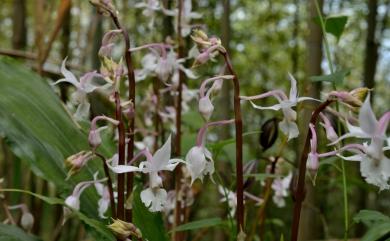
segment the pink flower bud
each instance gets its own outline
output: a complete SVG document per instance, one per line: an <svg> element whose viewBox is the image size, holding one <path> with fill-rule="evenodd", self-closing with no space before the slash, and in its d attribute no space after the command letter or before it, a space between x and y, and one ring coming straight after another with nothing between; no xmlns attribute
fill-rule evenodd
<svg viewBox="0 0 390 241"><path fill-rule="evenodd" d="M199 112L201 113L205 120L209 120L213 112L214 108L214 107L209 97L207 96L203 96L205 97L200 98L199 103Z"/></svg>
<svg viewBox="0 0 390 241"><path fill-rule="evenodd" d="M88 141L90 146L93 150L93 151L96 150L97 147L100 146L100 145L102 141L100 136L99 129L95 129L93 130L91 129L89 133Z"/></svg>

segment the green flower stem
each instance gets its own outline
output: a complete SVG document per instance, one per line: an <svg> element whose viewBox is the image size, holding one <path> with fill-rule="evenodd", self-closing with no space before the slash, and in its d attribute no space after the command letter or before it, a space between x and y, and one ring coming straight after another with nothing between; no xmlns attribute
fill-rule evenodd
<svg viewBox="0 0 390 241"><path fill-rule="evenodd" d="M344 160L341 159L342 178L343 182L343 186L344 218L344 239L345 241L349 238L348 237L349 224L348 205L347 182L346 177L345 165ZM332 74L334 74L334 71L331 57L329 48L329 44L327 40L326 35L325 23L317 0L315 0L315 3L320 22L321 27L323 34L324 44L326 56L331 73ZM337 122L338 128L338 134L340 137L341 131L341 124L338 120ZM333 80L332 82L332 86L335 91L336 89L336 84ZM339 111L339 106L337 102L336 105L336 110Z"/></svg>

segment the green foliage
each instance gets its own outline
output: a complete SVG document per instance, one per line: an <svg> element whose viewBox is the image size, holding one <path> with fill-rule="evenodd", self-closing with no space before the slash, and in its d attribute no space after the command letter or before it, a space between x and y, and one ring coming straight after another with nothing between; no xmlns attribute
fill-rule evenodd
<svg viewBox="0 0 390 241"><path fill-rule="evenodd" d="M99 170L100 162L95 162L91 161L85 169L69 181L65 182L66 172L63 162L65 158L84 149L88 149L87 141L87 137L72 119L48 84L36 74L25 68L25 66L7 58L0 58L0 135L6 138L7 143L18 157L28 163L35 174L49 181L53 182L60 191L70 191L76 183L82 180L91 180L93 171ZM86 213L91 217L98 218L97 211L97 206L98 198L95 191L89 188L81 197L81 210Z"/></svg>
<svg viewBox="0 0 390 241"><path fill-rule="evenodd" d="M88 226L92 229L89 230L94 234L98 234L98 237L102 240L114 240L114 238L110 231L100 222L94 219L89 218L85 215L82 213L75 210L73 210L74 215L76 216ZM0 189L0 191L5 192L18 192L26 194L31 195L43 201L48 204L53 205L60 205L64 206L65 204L63 200L55 197L49 197L37 194L29 191L16 189ZM0 233L1 235L1 230Z"/></svg>
<svg viewBox="0 0 390 241"><path fill-rule="evenodd" d="M203 228L207 228L215 226L219 226L224 224L223 220L219 218L211 218L207 219L204 219L191 222L181 225L177 227L173 230L170 231L181 231L194 230Z"/></svg>
<svg viewBox="0 0 390 241"><path fill-rule="evenodd" d="M144 239L151 241L167 241L169 240L165 231L164 223L160 212L153 213L148 210L142 202L140 196L140 186L137 186L133 193L133 209L132 207L133 212L134 224L140 229Z"/></svg>
<svg viewBox="0 0 390 241"><path fill-rule="evenodd" d="M325 75L315 76L310 77L310 80L314 82L326 82L335 83L337 86L341 86L343 83L344 82L344 78L350 74L350 70L349 70L341 69L343 70L339 70L332 74Z"/></svg>
<svg viewBox="0 0 390 241"><path fill-rule="evenodd" d="M348 20L348 17L346 16L330 16L325 19L325 30L326 32L331 34L337 38L337 40L339 40L344 30Z"/></svg>
<svg viewBox="0 0 390 241"><path fill-rule="evenodd" d="M0 223L0 241L41 241L37 237L27 234L21 229L17 227L12 225L8 225Z"/></svg>
<svg viewBox="0 0 390 241"><path fill-rule="evenodd" d="M369 229L366 234L365 234L361 240L364 241L368 241L385 240L385 238L390 238L390 217L385 215L380 212L372 210L362 210L357 214L355 215L353 219L355 223L363 222L365 225L369 227Z"/></svg>

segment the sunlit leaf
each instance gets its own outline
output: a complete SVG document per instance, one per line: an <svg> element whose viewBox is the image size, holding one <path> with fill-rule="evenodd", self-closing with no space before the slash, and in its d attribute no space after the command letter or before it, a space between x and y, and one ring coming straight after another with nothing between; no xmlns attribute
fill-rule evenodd
<svg viewBox="0 0 390 241"><path fill-rule="evenodd" d="M353 221L356 223L362 222L367 225L371 225L375 223L382 222L390 222L390 217L385 215L380 212L373 210L360 210L359 213L354 216Z"/></svg>
<svg viewBox="0 0 390 241"><path fill-rule="evenodd" d="M362 237L361 241L375 241L384 240L386 239L381 239L386 237L388 238L390 234L390 222L383 222L385 223L380 223L374 226L368 230L366 234Z"/></svg>

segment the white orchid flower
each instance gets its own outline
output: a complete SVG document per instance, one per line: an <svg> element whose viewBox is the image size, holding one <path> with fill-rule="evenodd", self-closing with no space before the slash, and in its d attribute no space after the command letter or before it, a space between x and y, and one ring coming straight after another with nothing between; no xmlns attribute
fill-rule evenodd
<svg viewBox="0 0 390 241"><path fill-rule="evenodd" d="M157 174L161 171L173 171L178 164L183 161L180 159L171 159L171 135L169 137L163 146L154 153L153 157L147 148L137 154L130 163L134 161L143 155L146 157L146 161L141 162L138 167L129 165L119 165L113 166L108 163L107 164L112 171L116 173L141 172L149 174L149 187L141 192L141 199L147 208L148 207L151 212L155 212L163 210L165 204L167 199L167 194L166 190L162 188L162 178Z"/></svg>
<svg viewBox="0 0 390 241"><path fill-rule="evenodd" d="M87 118L89 114L90 105L87 98L87 94L92 92L101 87L103 87L102 85L94 82L93 80L96 76L104 79L103 76L95 71L87 73L82 76L79 82L73 73L66 69L66 63L67 57L62 61L61 72L65 78L61 79L57 81L52 85L54 85L65 82L72 84L76 88L76 92L74 92L71 96L72 101L78 106L74 116L77 120L81 120Z"/></svg>
<svg viewBox="0 0 390 241"><path fill-rule="evenodd" d="M277 207L281 208L285 206L285 202L284 198L288 196L289 192L289 189L292 178L292 172L290 172L286 177L282 178L276 178L273 182L271 186L271 187L274 191L273 200Z"/></svg>
<svg viewBox="0 0 390 241"><path fill-rule="evenodd" d="M278 124L284 134L288 136L288 140L295 138L299 135L299 131L296 122L295 124L297 113L291 108L295 106L300 102L307 100L312 100L317 101L316 99L309 97L298 97L297 82L293 76L289 73L288 75L291 83L289 98L282 90L273 90L259 95L253 96L241 96L240 98L243 100L250 100L253 107L257 109L264 110L282 110L284 116L283 120ZM266 107L260 106L253 103L252 100L264 98L269 96L273 96L277 99L279 103L272 106Z"/></svg>
<svg viewBox="0 0 390 241"><path fill-rule="evenodd" d="M361 108L359 112L359 125L361 126L356 126L352 125L346 120L347 127L349 132L345 134L332 143L330 144L335 144L344 139L351 137L367 139L374 139L378 138L384 141L387 139L385 134L388 124L390 120L390 111L385 113L378 122L370 104L370 97L369 93Z"/></svg>
<svg viewBox="0 0 390 241"><path fill-rule="evenodd" d="M97 192L100 197L99 201L98 202L98 209L99 217L103 218L107 218L108 217L104 216L105 212L107 211L110 204L110 195L109 190L107 186L102 184L103 183L97 182L95 182L94 185ZM94 175L94 180L96 181L98 176L98 172L97 171Z"/></svg>

